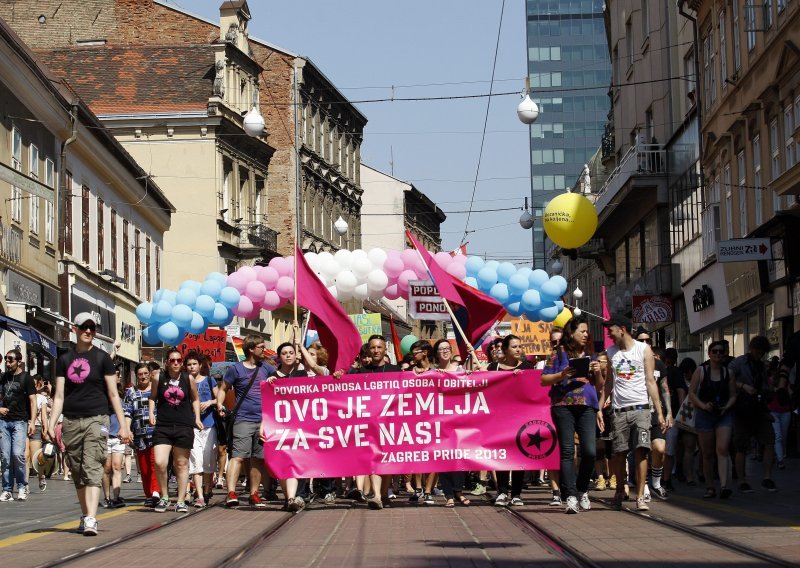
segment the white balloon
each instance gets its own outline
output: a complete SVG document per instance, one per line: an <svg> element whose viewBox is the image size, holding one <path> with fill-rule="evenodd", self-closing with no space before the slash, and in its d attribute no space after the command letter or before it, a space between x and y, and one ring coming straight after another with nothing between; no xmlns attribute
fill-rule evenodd
<svg viewBox="0 0 800 568"><path fill-rule="evenodd" d="M322 273L329 277L334 278L342 269L336 259L331 256L330 258L326 258L321 261L319 268Z"/></svg>
<svg viewBox="0 0 800 568"><path fill-rule="evenodd" d="M351 257L353 261L354 262L359 259L367 259L368 257L367 252L361 249L357 249L352 251Z"/></svg>
<svg viewBox="0 0 800 568"><path fill-rule="evenodd" d="M342 270L336 277L336 288L340 293L351 294L358 283L357 277L349 270Z"/></svg>
<svg viewBox="0 0 800 568"><path fill-rule="evenodd" d="M319 266L321 266L330 259L333 259L333 255L330 252L324 251L317 253L317 261Z"/></svg>
<svg viewBox="0 0 800 568"><path fill-rule="evenodd" d="M318 266L318 257L317 253L312 251L304 253L304 257L307 263L312 270L316 271Z"/></svg>
<svg viewBox="0 0 800 568"><path fill-rule="evenodd" d="M374 268L378 268L382 269L384 263L387 257L387 253L382 249L378 248L374 248L368 251L367 255L372 264Z"/></svg>
<svg viewBox="0 0 800 568"><path fill-rule="evenodd" d="M353 259L351 251L344 249L339 249L334 255L335 259L341 268L345 269L349 269L351 265Z"/></svg>
<svg viewBox="0 0 800 568"><path fill-rule="evenodd" d="M383 289L379 290L368 288L369 292L368 294L368 298L375 301L380 301L384 296L384 291Z"/></svg>
<svg viewBox="0 0 800 568"><path fill-rule="evenodd" d="M355 257L351 265L351 270L356 276L360 282L364 282L367 276L372 269L372 264L366 256L365 252L363 257Z"/></svg>
<svg viewBox="0 0 800 568"><path fill-rule="evenodd" d="M334 286L328 286L328 290L330 293L334 298L334 299L338 299L339 298L337 288Z"/></svg>
<svg viewBox="0 0 800 568"><path fill-rule="evenodd" d="M353 297L358 300L366 300L369 293L368 289L367 284L359 284L354 288L353 293Z"/></svg>
<svg viewBox="0 0 800 568"><path fill-rule="evenodd" d="M343 302L349 300L353 298L352 292L346 292L338 291L337 294L337 299L341 302Z"/></svg>
<svg viewBox="0 0 800 568"><path fill-rule="evenodd" d="M370 290L381 291L385 289L388 284L389 280L387 275L381 270L377 269L370 271L367 277L367 283Z"/></svg>

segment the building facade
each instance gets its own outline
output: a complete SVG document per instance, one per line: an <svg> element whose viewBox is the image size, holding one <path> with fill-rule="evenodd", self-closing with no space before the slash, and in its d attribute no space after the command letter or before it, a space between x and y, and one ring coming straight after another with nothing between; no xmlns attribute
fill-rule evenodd
<svg viewBox="0 0 800 568"><path fill-rule="evenodd" d="M571 186L598 147L605 128L609 104L607 93L611 72L603 16L604 1L600 0L565 1L526 0L528 68L532 97L539 106L541 112L537 121L530 126L531 186L534 215L541 219L543 209L551 199ZM548 260L546 238L540 222L533 226L533 268L544 268Z"/></svg>

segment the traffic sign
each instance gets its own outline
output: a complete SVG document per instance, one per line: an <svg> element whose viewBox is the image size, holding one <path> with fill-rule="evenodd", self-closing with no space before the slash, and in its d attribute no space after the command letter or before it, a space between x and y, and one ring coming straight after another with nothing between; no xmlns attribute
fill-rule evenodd
<svg viewBox="0 0 800 568"><path fill-rule="evenodd" d="M769 238L749 238L747 239L734 239L719 242L718 248L717 261L721 263L730 262L751 261L772 260L771 242Z"/></svg>

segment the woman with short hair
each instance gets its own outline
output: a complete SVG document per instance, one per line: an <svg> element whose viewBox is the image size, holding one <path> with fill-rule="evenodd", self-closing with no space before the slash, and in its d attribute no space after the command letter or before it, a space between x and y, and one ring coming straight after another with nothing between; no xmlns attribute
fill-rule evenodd
<svg viewBox="0 0 800 568"><path fill-rule="evenodd" d="M192 478L196 495L193 505L198 509L205 508L213 493L213 475L216 469L218 456L217 452L218 438L214 414L217 405L216 398L218 389L215 379L201 373L202 364L200 355L196 351L191 351L185 356L184 364L190 378L194 383L198 393L200 417L204 429L194 429L194 441L189 460L189 474Z"/></svg>

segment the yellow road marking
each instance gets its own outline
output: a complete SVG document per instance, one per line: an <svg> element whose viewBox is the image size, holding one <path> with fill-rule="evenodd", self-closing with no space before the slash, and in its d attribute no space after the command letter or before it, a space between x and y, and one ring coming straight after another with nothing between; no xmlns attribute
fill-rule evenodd
<svg viewBox="0 0 800 568"><path fill-rule="evenodd" d="M800 532L800 526L795 526L791 525L791 520L768 514L745 510L734 506L715 503L708 500L693 497L676 495L672 494L670 498L680 501L685 501L693 504L712 509L729 513L733 512L739 515L761 521L772 525L784 527Z"/></svg>
<svg viewBox="0 0 800 568"><path fill-rule="evenodd" d="M30 541L41 537L50 535L54 532L72 529L77 529L79 522L74 520L44 529L36 529L38 532L29 532L13 536L0 540L0 549ZM108 512L97 516L97 520L104 520L119 516L135 510L143 510L143 507L126 507L126 508Z"/></svg>

